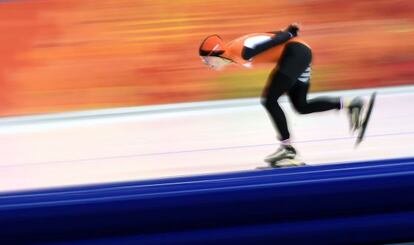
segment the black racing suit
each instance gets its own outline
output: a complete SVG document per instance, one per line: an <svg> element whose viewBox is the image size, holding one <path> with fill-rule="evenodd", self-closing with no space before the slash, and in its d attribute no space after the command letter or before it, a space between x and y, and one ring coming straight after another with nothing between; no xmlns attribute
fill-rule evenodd
<svg viewBox="0 0 414 245"><path fill-rule="evenodd" d="M341 101L339 97L318 97L307 101L311 71L312 52L306 45L296 42L292 42L286 45L278 64L269 76L267 85L262 94L262 103L270 115L273 122L279 133L279 140L284 141L289 139L290 135L285 115L278 102L279 97L286 92L290 100L296 111L302 114L306 114L325 111L335 109L341 109ZM280 32L277 36L270 41L259 45L253 49L244 47L243 58L248 60L256 55L265 51L270 48L287 41L293 36L286 32Z"/></svg>

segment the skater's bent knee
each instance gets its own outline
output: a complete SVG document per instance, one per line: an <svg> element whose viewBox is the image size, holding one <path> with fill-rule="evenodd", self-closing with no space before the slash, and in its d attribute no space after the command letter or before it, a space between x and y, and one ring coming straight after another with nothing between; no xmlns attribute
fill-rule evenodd
<svg viewBox="0 0 414 245"><path fill-rule="evenodd" d="M278 102L277 101L277 100L267 98L263 98L261 99L261 103L267 110L268 108L268 110L279 106Z"/></svg>
<svg viewBox="0 0 414 245"><path fill-rule="evenodd" d="M260 103L263 104L261 105L265 107L266 105L267 99L265 97L261 97L260 99Z"/></svg>
<svg viewBox="0 0 414 245"><path fill-rule="evenodd" d="M306 106L301 106L299 107L295 107L296 111L301 114L307 114L311 113Z"/></svg>
<svg viewBox="0 0 414 245"><path fill-rule="evenodd" d="M308 114L309 112L308 104L305 102L292 101L292 104L296 112L300 113L301 114Z"/></svg>

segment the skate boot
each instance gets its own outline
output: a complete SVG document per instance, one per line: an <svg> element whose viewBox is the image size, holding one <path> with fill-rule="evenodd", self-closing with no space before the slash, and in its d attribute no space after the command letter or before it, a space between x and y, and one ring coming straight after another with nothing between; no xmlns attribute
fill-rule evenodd
<svg viewBox="0 0 414 245"><path fill-rule="evenodd" d="M354 132L360 128L362 124L362 111L365 105L365 103L363 99L359 97L355 97L350 103L348 107L348 112L350 120L350 128L351 132Z"/></svg>
<svg viewBox="0 0 414 245"><path fill-rule="evenodd" d="M268 156L263 160L268 163L272 166L284 159L293 159L295 158L297 154L295 149L290 145L281 145L276 152Z"/></svg>

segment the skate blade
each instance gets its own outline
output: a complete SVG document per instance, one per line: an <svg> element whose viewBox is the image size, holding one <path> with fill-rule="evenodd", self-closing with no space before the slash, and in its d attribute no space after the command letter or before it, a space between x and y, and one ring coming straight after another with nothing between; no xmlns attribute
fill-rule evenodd
<svg viewBox="0 0 414 245"><path fill-rule="evenodd" d="M371 98L370 98L367 110L363 118L364 118L362 122L361 126L358 133L357 139L355 143L355 147L356 147L363 141L365 134L366 129L373 109L376 97L376 92L374 92L371 96Z"/></svg>
<svg viewBox="0 0 414 245"><path fill-rule="evenodd" d="M307 165L301 161L297 159L283 159L281 160L271 164L271 166L276 168L289 167L291 167L302 166Z"/></svg>
<svg viewBox="0 0 414 245"><path fill-rule="evenodd" d="M261 166L255 168L258 170L270 170L280 168L298 167L301 166L309 166L303 162L300 161L295 159L284 159L282 160L281 160L276 163L270 163L270 164L266 166Z"/></svg>

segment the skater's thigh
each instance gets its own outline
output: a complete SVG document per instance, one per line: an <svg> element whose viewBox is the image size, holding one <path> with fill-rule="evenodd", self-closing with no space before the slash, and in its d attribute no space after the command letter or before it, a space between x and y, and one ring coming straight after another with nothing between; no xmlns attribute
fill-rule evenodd
<svg viewBox="0 0 414 245"><path fill-rule="evenodd" d="M312 59L312 53L310 49L306 46L300 43L293 42L288 44L285 48L282 56L279 62L279 66L278 70L289 77L291 80L296 82L297 79L302 78L300 77L309 70L310 75L310 66Z"/></svg>
<svg viewBox="0 0 414 245"><path fill-rule="evenodd" d="M262 94L262 98L276 100L283 94L290 91L294 85L294 84L298 82L302 75L310 74L310 63L312 58L312 54L310 49L306 46L300 43L289 43L286 47L277 67L273 70L269 77L267 85ZM307 82L310 80L308 78Z"/></svg>
<svg viewBox="0 0 414 245"><path fill-rule="evenodd" d="M308 91L309 89L309 82L302 82L298 80L290 89L287 94L289 98L292 103L296 108L306 104Z"/></svg>
<svg viewBox="0 0 414 245"><path fill-rule="evenodd" d="M283 94L289 91L289 89L293 86L294 82L286 75L281 72L276 68L271 74L268 79L268 81L267 85L262 94L262 98L266 100L276 100Z"/></svg>

